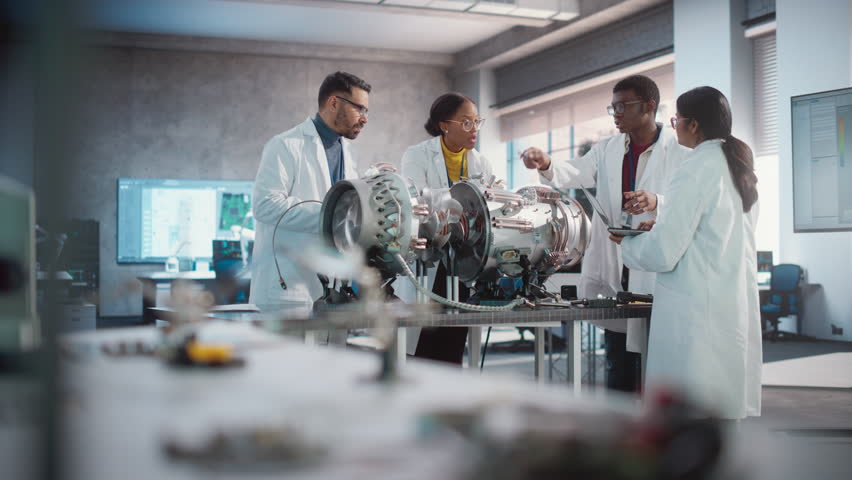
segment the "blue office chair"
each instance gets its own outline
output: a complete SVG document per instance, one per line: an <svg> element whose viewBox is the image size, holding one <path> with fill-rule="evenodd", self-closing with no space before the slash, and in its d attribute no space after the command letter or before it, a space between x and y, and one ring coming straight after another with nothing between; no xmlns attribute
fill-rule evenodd
<svg viewBox="0 0 852 480"><path fill-rule="evenodd" d="M250 283L249 279L241 278L240 275L244 268L242 253L239 240L213 240L213 261L212 266L216 276L216 280L212 289L216 303L221 305L239 303L248 303Z"/></svg>
<svg viewBox="0 0 852 480"><path fill-rule="evenodd" d="M780 264L772 267L771 274L770 288L766 302L760 305L762 323L765 327L770 324L770 329L764 331L764 339L776 340L784 334L778 330L780 317L791 315L801 316L802 305L800 284L803 274L802 268L794 264Z"/></svg>

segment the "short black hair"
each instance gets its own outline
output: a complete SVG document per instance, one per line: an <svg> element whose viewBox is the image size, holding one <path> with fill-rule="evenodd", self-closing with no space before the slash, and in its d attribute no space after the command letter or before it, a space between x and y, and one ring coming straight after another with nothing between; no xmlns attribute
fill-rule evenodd
<svg viewBox="0 0 852 480"><path fill-rule="evenodd" d="M353 88L359 88L370 94L371 86L366 82L360 78L352 74L345 72L339 71L334 73L327 75L320 86L318 97L318 105L321 109L327 99L335 92L343 92L351 94Z"/></svg>
<svg viewBox="0 0 852 480"><path fill-rule="evenodd" d="M440 136L442 132L439 125L439 122L448 120L454 115L465 102L469 101L475 105L474 101L465 95L455 92L449 92L438 97L433 103L430 109L429 117L424 127L429 134L433 136Z"/></svg>
<svg viewBox="0 0 852 480"><path fill-rule="evenodd" d="M655 109L659 107L660 99L659 89L656 83L649 77L642 75L633 75L625 78L616 83L613 89L613 93L633 90L642 100L647 101L653 100L656 106Z"/></svg>

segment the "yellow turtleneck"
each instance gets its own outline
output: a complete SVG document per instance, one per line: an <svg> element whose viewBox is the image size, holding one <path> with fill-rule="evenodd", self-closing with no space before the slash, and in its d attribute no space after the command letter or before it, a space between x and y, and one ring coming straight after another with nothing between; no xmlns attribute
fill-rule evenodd
<svg viewBox="0 0 852 480"><path fill-rule="evenodd" d="M468 177L468 172L466 160L466 149L463 149L458 152L453 152L448 149L444 142L443 137L441 137L441 146L449 179L454 183L459 182L461 177Z"/></svg>

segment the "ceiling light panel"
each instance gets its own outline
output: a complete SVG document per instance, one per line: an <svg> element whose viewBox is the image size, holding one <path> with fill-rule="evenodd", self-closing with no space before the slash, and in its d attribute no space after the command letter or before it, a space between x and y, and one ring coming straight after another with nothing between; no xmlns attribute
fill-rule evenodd
<svg viewBox="0 0 852 480"><path fill-rule="evenodd" d="M451 10L456 10L460 11L465 10L472 6L475 2L475 0L432 0L428 5L429 8Z"/></svg>
<svg viewBox="0 0 852 480"><path fill-rule="evenodd" d="M386 5L392 5L412 7L424 7L429 4L432 0L385 0L383 4Z"/></svg>
<svg viewBox="0 0 852 480"><path fill-rule="evenodd" d="M472 12L496 14L507 14L516 9L517 7L516 0L480 0L468 10Z"/></svg>
<svg viewBox="0 0 852 480"><path fill-rule="evenodd" d="M579 0L559 0L558 13L552 17L549 17L553 20L566 21L571 20L579 16Z"/></svg>
<svg viewBox="0 0 852 480"><path fill-rule="evenodd" d="M516 0L517 8L511 11L509 15L518 16L533 18L549 18L558 13L559 4L558 0Z"/></svg>

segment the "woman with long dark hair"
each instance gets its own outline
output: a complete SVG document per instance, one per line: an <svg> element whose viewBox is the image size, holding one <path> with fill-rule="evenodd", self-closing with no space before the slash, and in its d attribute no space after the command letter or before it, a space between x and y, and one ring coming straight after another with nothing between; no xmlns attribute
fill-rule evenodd
<svg viewBox="0 0 852 480"><path fill-rule="evenodd" d="M647 233L628 238L611 236L611 240L621 244L624 263L631 268L657 272L648 351L646 382L647 386L668 385L683 389L693 400L712 409L720 418L735 419L760 415L761 324L759 319L754 230L757 213L757 178L753 169L753 156L750 148L731 134L732 117L728 101L719 90L704 86L685 92L677 99L677 115L670 120L677 133L679 143L694 150L675 173L667 189L667 206Z"/></svg>

